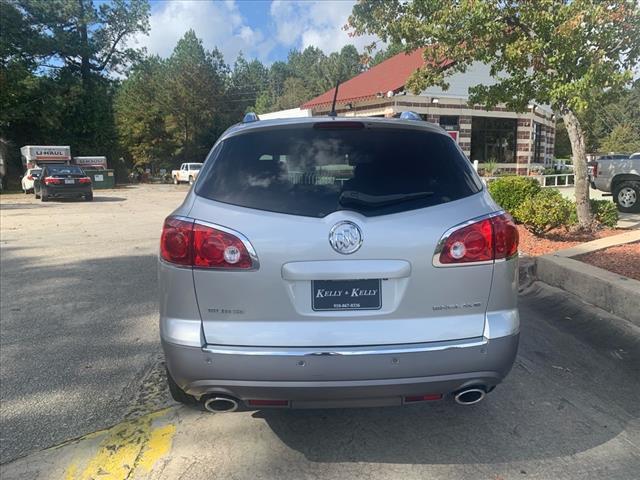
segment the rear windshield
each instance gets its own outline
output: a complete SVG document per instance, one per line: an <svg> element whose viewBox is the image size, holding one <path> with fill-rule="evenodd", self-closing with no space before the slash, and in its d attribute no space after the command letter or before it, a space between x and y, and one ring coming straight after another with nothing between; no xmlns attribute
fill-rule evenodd
<svg viewBox="0 0 640 480"><path fill-rule="evenodd" d="M85 174L80 167L73 165L52 165L47 167L47 173L50 175L59 175L80 174Z"/></svg>
<svg viewBox="0 0 640 480"><path fill-rule="evenodd" d="M337 210L355 210L367 216L383 215L441 204L469 196L481 190L468 161L460 152L449 136L417 129L381 128L341 129L322 129L305 127L259 130L228 138L222 142L212 151L203 171L198 178L196 193L210 199L244 207L304 216L323 217Z"/></svg>

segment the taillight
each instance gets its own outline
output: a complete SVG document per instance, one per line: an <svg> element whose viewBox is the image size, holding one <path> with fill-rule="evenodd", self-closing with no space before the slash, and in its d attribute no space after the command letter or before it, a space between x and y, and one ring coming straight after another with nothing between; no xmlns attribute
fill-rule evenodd
<svg viewBox="0 0 640 480"><path fill-rule="evenodd" d="M90 178L91 177L81 177L83 178L79 178L78 180L80 184L91 184L92 182Z"/></svg>
<svg viewBox="0 0 640 480"><path fill-rule="evenodd" d="M191 266L193 256L192 252L193 248L193 221L189 221L168 217L165 221L161 237L161 243L160 247L161 253L161 258L171 263L182 265Z"/></svg>
<svg viewBox="0 0 640 480"><path fill-rule="evenodd" d="M231 234L221 230L199 224L194 224L194 266L200 267L217 268L251 269L252 265L252 260L242 240Z"/></svg>
<svg viewBox="0 0 640 480"><path fill-rule="evenodd" d="M44 180L45 185L57 184L61 184L63 183L63 179L61 179L53 177L45 177Z"/></svg>
<svg viewBox="0 0 640 480"><path fill-rule="evenodd" d="M503 214L490 219L493 228L494 244L494 259L500 259L509 258L517 254L518 250L519 238L518 230L509 214Z"/></svg>
<svg viewBox="0 0 640 480"><path fill-rule="evenodd" d="M596 161L593 166L592 174L594 178L596 178L598 174L598 164Z"/></svg>
<svg viewBox="0 0 640 480"><path fill-rule="evenodd" d="M488 262L498 259L508 258L517 254L518 242L518 231L510 216L506 214L501 214L474 222L456 229L441 240L441 245L436 263L444 266L449 265Z"/></svg>
<svg viewBox="0 0 640 480"><path fill-rule="evenodd" d="M216 227L205 225L189 220L172 217L168 217L165 221L161 238L161 258L171 263L202 268L236 269L245 270L257 268L257 262L248 250L248 241L239 238L240 234L235 234L223 227Z"/></svg>
<svg viewBox="0 0 640 480"><path fill-rule="evenodd" d="M27 178L29 180L33 180L33 176L32 175L28 175Z"/></svg>

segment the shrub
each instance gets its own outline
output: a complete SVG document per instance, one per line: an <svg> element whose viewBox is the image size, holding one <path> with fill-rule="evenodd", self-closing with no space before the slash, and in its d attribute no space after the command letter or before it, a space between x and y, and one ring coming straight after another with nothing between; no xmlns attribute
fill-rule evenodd
<svg viewBox="0 0 640 480"><path fill-rule="evenodd" d="M541 188L537 180L533 178L518 176L505 176L494 180L489 183L488 188L490 194L497 203L517 220L519 220L515 214L517 208L526 200L534 196L540 192Z"/></svg>
<svg viewBox="0 0 640 480"><path fill-rule="evenodd" d="M594 200L590 200L591 210L596 221L597 221L602 225L613 229L617 224L619 217L618 211L615 204L611 201L605 200Z"/></svg>
<svg viewBox="0 0 640 480"><path fill-rule="evenodd" d="M527 199L517 208L515 213L517 217L529 231L538 236L554 228L562 226L569 226L572 219L572 213L575 212L575 204L571 201L563 197L561 193L554 189L543 189L534 196Z"/></svg>
<svg viewBox="0 0 640 480"><path fill-rule="evenodd" d="M603 226L611 228L615 228L619 218L618 210L613 202L606 200L601 200L591 199L590 201L591 211L596 222ZM571 214L569 225L575 225L578 223L577 218L577 211L574 209Z"/></svg>

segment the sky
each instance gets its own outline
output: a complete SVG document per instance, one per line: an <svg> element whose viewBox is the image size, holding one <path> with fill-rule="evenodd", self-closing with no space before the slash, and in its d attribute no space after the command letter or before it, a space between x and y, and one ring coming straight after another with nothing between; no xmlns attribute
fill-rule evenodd
<svg viewBox="0 0 640 480"><path fill-rule="evenodd" d="M353 44L360 50L373 41L373 37L350 37L347 31L343 30L355 0L308 0L302 1L284 0L151 0L150 35L138 35L130 42L137 47L144 46L148 53L168 57L177 43L187 30L193 29L208 50L217 47L223 54L227 63L232 64L240 51L249 59L256 58L265 63L270 64L278 60L284 60L291 49L303 49L309 46L315 46L327 53L340 50L346 44Z"/></svg>

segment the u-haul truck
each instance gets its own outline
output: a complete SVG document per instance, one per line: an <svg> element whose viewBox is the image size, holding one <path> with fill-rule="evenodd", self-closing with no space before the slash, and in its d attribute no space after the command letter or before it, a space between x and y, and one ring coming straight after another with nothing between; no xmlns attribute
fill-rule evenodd
<svg viewBox="0 0 640 480"><path fill-rule="evenodd" d="M22 162L25 169L35 168L47 163L63 163L70 164L72 159L69 146L23 146L20 150L21 152Z"/></svg>

